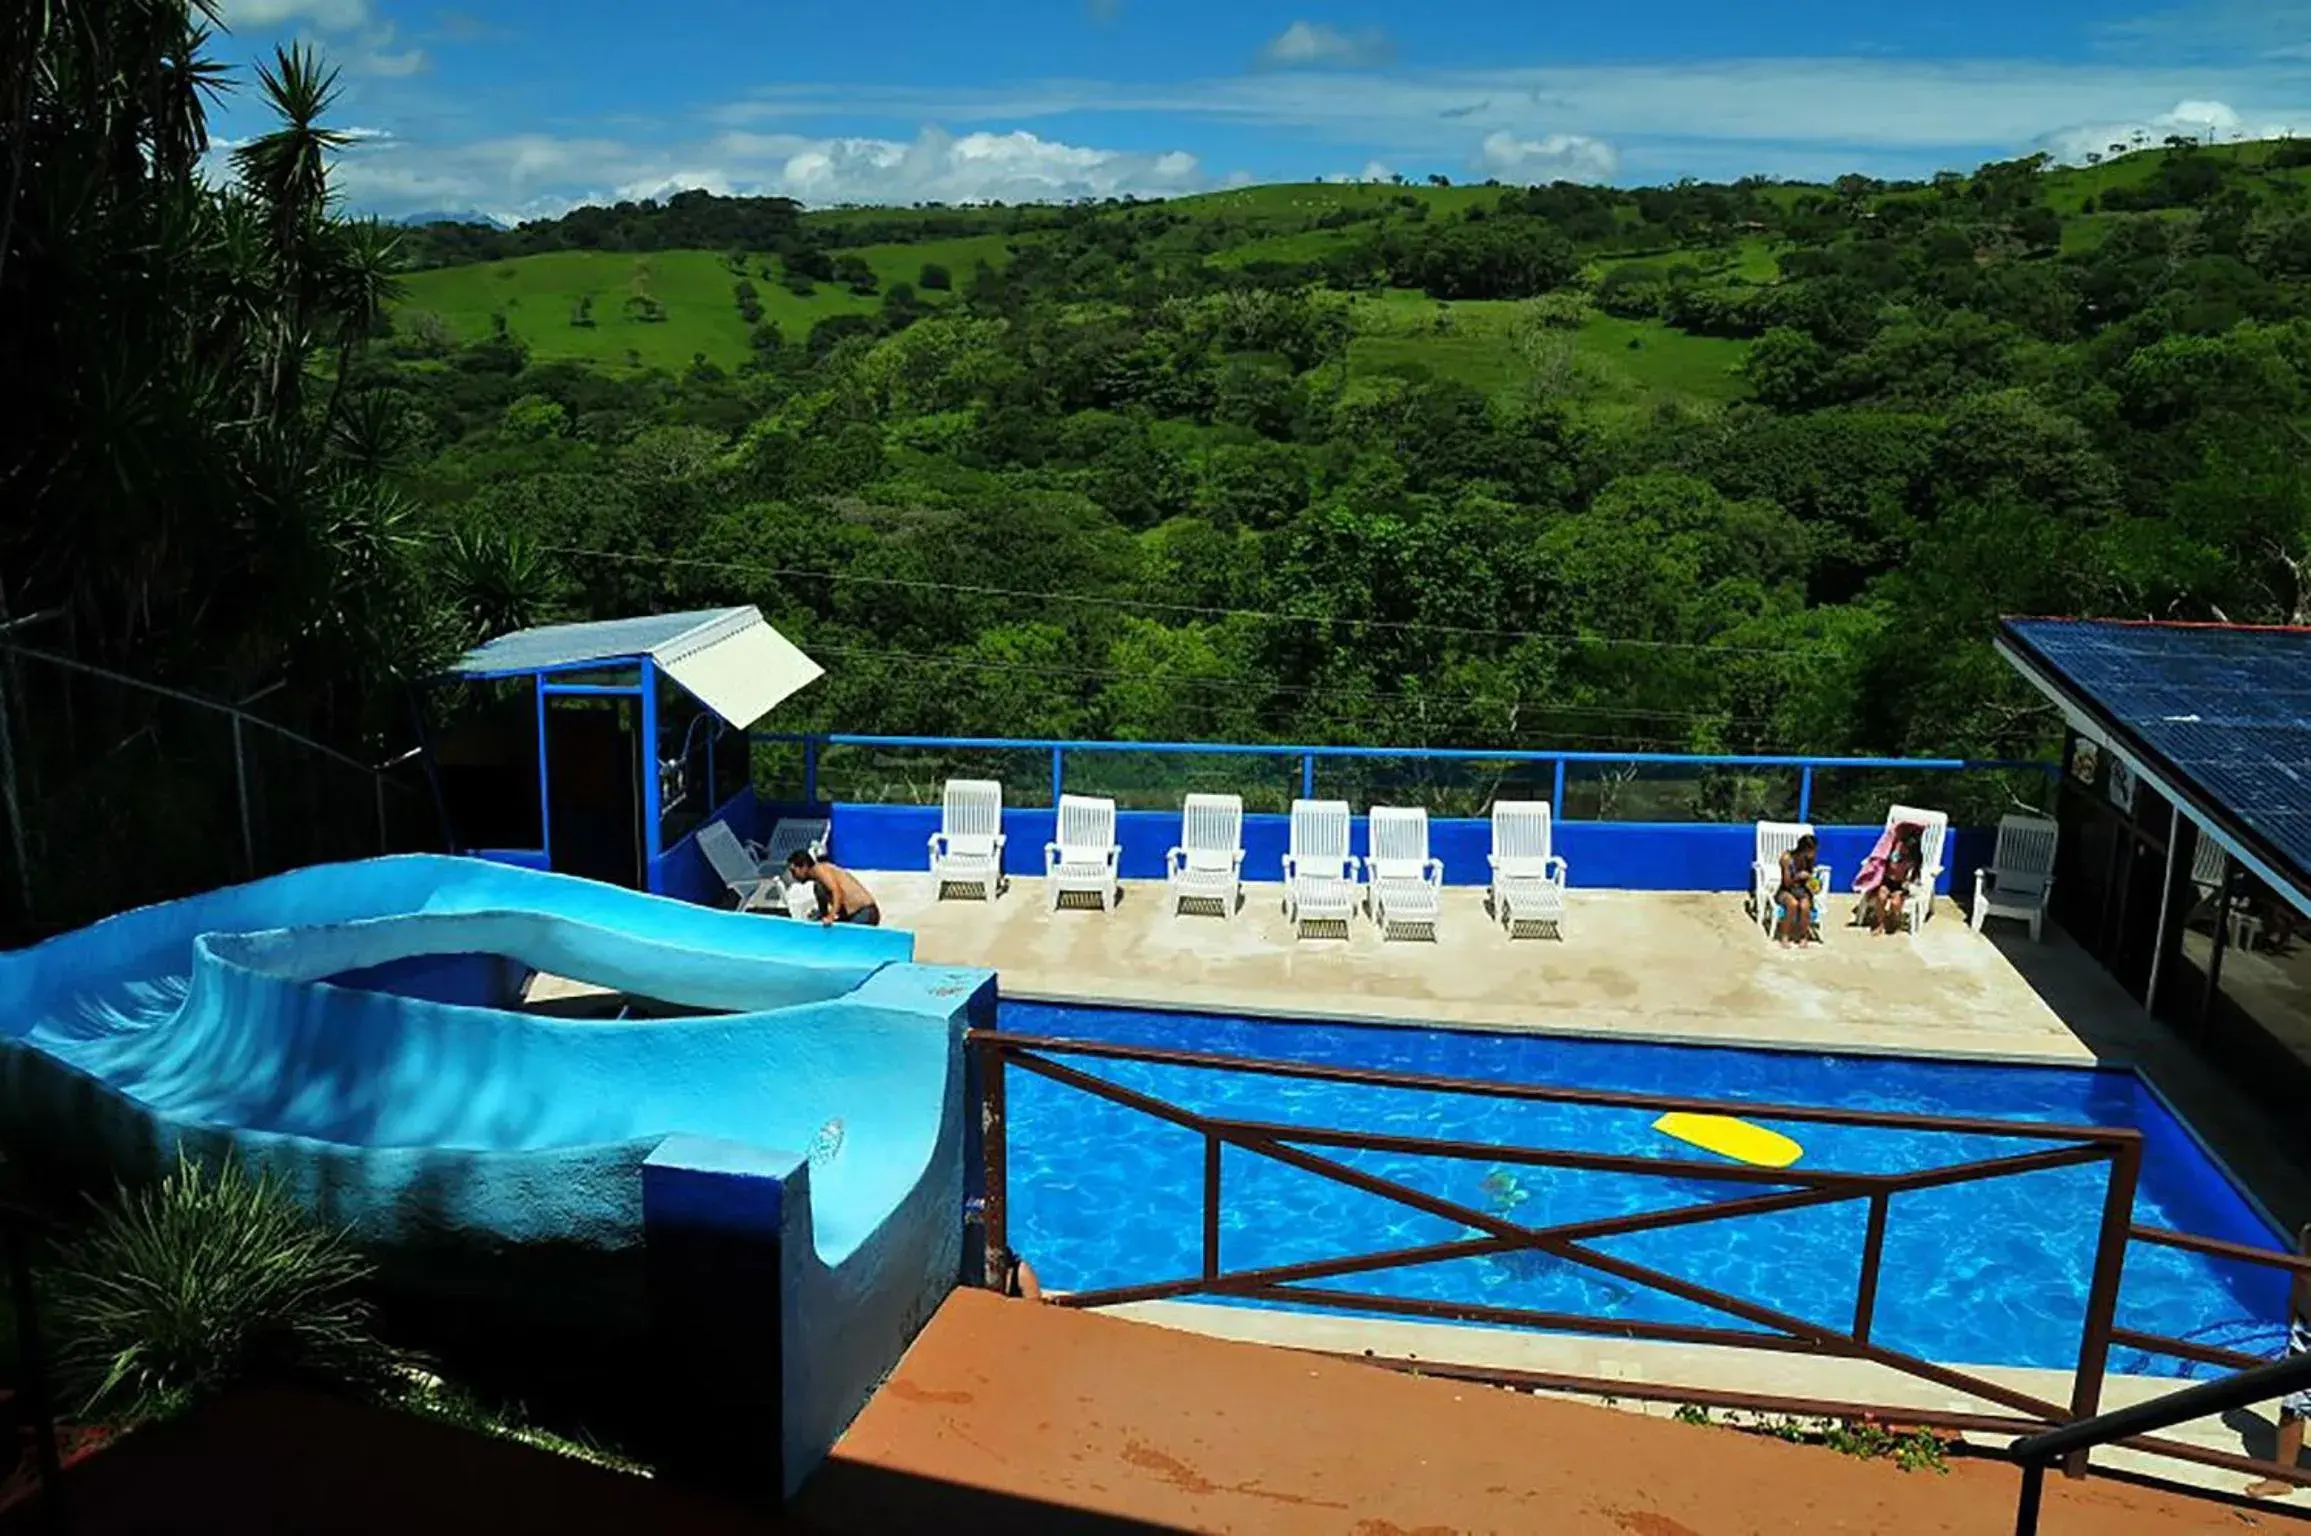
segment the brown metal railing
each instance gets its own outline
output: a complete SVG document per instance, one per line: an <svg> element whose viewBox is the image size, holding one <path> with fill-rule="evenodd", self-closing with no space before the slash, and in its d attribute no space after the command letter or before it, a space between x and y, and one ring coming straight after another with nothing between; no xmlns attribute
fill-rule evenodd
<svg viewBox="0 0 2311 1536"><path fill-rule="evenodd" d="M2010 1410L2019 1417L1927 1412L1894 1405L1833 1403L1718 1391L1705 1393L1713 1405L1836 1417L1858 1412L2020 1435L2096 1416L2113 1344L2219 1363L2261 1363L2248 1356L2116 1326L2116 1298L2130 1238L2241 1260L2311 1268L2311 1261L2135 1225L2132 1216L2144 1145L2134 1129L1722 1101L1445 1077L975 1029L982 1108L985 1240L991 1284L1007 1273L1005 1068L1018 1068L1203 1137L1202 1260L1197 1274L1053 1295L1054 1302L1080 1309L1201 1295L1561 1332L1800 1353L1870 1362ZM2097 1162L2109 1166L2070 1401L2064 1405L1873 1341L1888 1207L1893 1195ZM1903 1173L1758 1168L1735 1163L1522 1147L1268 1122L1205 1114L1064 1064L1058 1056L1530 1102L1663 1112L1679 1111L1898 1131L1991 1136L2053 1144L2034 1150ZM1856 1200L1869 1203L1851 1326L1830 1328L1586 1246L1596 1240ZM1223 1149L1232 1147L1474 1230L1476 1237L1284 1265L1227 1270L1220 1254ZM1531 1227L1348 1165L1311 1148L1405 1153L1445 1159L1772 1187L1768 1192L1677 1208ZM1751 1325L1676 1324L1325 1289L1310 1282L1521 1250L1543 1254ZM2130 1445L2196 1462L2311 1482L2311 1476L2178 1442L2135 1440ZM1629 1395L1620 1380L1549 1374L1556 1390ZM1455 1368L1455 1375L1532 1386L1531 1373ZM2083 1451L2065 1467L2074 1476L2086 1471Z"/></svg>

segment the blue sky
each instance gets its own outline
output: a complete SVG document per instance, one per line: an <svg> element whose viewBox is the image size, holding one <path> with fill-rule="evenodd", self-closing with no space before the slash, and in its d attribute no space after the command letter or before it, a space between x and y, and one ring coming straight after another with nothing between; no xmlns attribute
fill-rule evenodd
<svg viewBox="0 0 2311 1536"><path fill-rule="evenodd" d="M1921 175L2042 148L2071 157L2141 130L2257 137L2311 129L2311 0L1962 0L1898 8L1823 0L1653 0L1641 5L1543 6L1520 0L1268 5L1250 0L1025 0L994 6L817 0L670 0L653 7L573 0L226 0L222 58L244 62L300 36L321 44L346 75L338 120L364 133L340 178L355 206L385 214L471 208L509 219L687 187L793 195L815 204L1167 194L1256 181L1444 173L1456 180L1662 182L1679 177ZM227 141L263 126L243 92L214 123Z"/></svg>

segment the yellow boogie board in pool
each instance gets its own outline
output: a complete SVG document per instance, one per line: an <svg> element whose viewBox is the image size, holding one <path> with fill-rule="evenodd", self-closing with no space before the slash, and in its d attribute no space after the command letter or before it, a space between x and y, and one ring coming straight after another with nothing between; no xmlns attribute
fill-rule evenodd
<svg viewBox="0 0 2311 1536"><path fill-rule="evenodd" d="M1736 1161L1771 1168L1788 1167L1803 1154L1800 1145L1786 1136L1735 1117L1671 1111L1655 1121L1653 1128L1661 1133Z"/></svg>

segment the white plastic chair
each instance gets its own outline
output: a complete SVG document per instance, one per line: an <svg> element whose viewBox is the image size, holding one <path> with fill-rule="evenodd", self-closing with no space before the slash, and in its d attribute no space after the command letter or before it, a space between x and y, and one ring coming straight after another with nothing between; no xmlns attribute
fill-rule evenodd
<svg viewBox="0 0 2311 1536"><path fill-rule="evenodd" d="M1183 805L1181 843L1167 851L1166 873L1175 917L1189 901L1220 902L1223 916L1233 916L1238 904L1244 851L1241 845L1242 801L1236 795L1190 794Z"/></svg>
<svg viewBox="0 0 2311 1536"><path fill-rule="evenodd" d="M2223 846L2202 830L2197 833L2191 875L2202 903L2212 906L2219 901L2229 874L2228 855ZM2230 905L2226 942L2238 947L2252 947L2258 940L2262 924L2243 902L2233 901Z"/></svg>
<svg viewBox="0 0 2311 1536"><path fill-rule="evenodd" d="M1765 933L1772 935L1778 916L1776 900L1780 887L1780 859L1793 850L1802 838L1816 834L1811 824L1756 822L1752 898L1753 914ZM1816 858L1813 888L1817 924L1820 893L1828 887L1831 878L1829 866Z"/></svg>
<svg viewBox="0 0 2311 1536"><path fill-rule="evenodd" d="M1366 862L1368 908L1385 941L1401 930L1424 931L1433 941L1441 919L1442 862L1430 856L1427 813L1423 808L1374 807L1369 814L1370 853Z"/></svg>
<svg viewBox="0 0 2311 1536"><path fill-rule="evenodd" d="M2026 920L2033 942L2040 942L2053 879L2059 828L2055 821L2011 813L2001 818L1992 864L1977 870L1972 926L1979 934L1992 916Z"/></svg>
<svg viewBox="0 0 2311 1536"><path fill-rule="evenodd" d="M1552 808L1547 801L1495 801L1491 814L1490 892L1493 914L1512 938L1521 924L1561 934L1568 872L1566 861L1552 854Z"/></svg>
<svg viewBox="0 0 2311 1536"><path fill-rule="evenodd" d="M754 910L782 891L782 883L775 873L762 867L725 822L717 820L699 828L695 838L696 845L715 873L737 899L738 911Z"/></svg>
<svg viewBox="0 0 2311 1536"><path fill-rule="evenodd" d="M1943 872L1943 858L1948 828L1948 813L1895 805L1889 809L1886 821L1888 828L1906 822L1922 827L1920 868L1917 886L1904 909L1906 925L1912 934L1917 933L1931 915L1937 884Z"/></svg>
<svg viewBox="0 0 2311 1536"><path fill-rule="evenodd" d="M1283 861L1284 885L1283 912L1302 938L1311 923L1337 923L1345 929L1355 911L1358 862L1350 852L1350 809L1344 801L1295 800L1292 805L1288 849Z"/></svg>
<svg viewBox="0 0 2311 1536"><path fill-rule="evenodd" d="M929 838L930 870L940 896L949 885L979 887L985 900L992 904L1003 881L1002 864L1006 839L1001 830L1002 793L1000 784L993 781L951 780L944 785L942 830Z"/></svg>
<svg viewBox="0 0 2311 1536"><path fill-rule="evenodd" d="M1113 799L1062 794L1057 808L1055 840L1045 845L1045 885L1048 908L1057 911L1062 895L1071 892L1097 894L1103 911L1112 911L1120 888L1118 874L1120 848L1116 841L1116 805Z"/></svg>

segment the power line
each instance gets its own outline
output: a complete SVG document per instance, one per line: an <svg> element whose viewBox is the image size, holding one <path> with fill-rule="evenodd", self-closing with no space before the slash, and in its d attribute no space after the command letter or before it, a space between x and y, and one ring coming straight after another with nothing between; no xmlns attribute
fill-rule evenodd
<svg viewBox="0 0 2311 1536"><path fill-rule="evenodd" d="M1230 618L1284 624L1337 624L1404 632L1667 651L1788 656L1843 656L1842 648L1830 646L1757 646L1455 625L1371 617L1305 615L1269 610L1178 603L1119 595L1039 591L917 578L888 577L672 555L653 552L603 550L547 543L536 547L550 553L612 561L673 566L960 595L1130 608L1210 618Z"/></svg>
<svg viewBox="0 0 2311 1536"><path fill-rule="evenodd" d="M1742 718L1657 711L1623 711L1601 706L1555 706L1463 695L1431 696L1318 689L1280 684L1275 689L1317 698L1330 697L1356 704L1390 702L1490 705L1540 713L1559 711L1627 718L1649 717L1670 722L1745 725L1768 723ZM1135 680L1142 675L1106 669L983 660L979 658L882 651L830 646L813 646L816 653L865 660L1031 675ZM1630 742L1657 743L1671 739L1666 734L1547 731L1547 746L1580 741L1616 749ZM1215 714L1226 706L1222 700L1186 698L1172 700L1174 706ZM1353 731L1365 722L1335 714L1314 719L1310 724ZM1174 682L1207 687L1241 687L1241 679L1181 678Z"/></svg>
<svg viewBox="0 0 2311 1536"><path fill-rule="evenodd" d="M1452 693L1427 694L1260 681L1237 677L1177 676L1164 679L1171 684L1206 688L1262 688L1269 692L1360 701L1480 706L1544 712L1683 722L1708 721L1740 725L1771 724L1763 719L1722 715L1714 712L1629 709L1606 705L1551 704L1523 699ZM973 657L815 644L813 650L824 655L936 665L961 666L983 670L1128 681L1144 680L1149 674L1115 669L1051 663L1006 662Z"/></svg>

